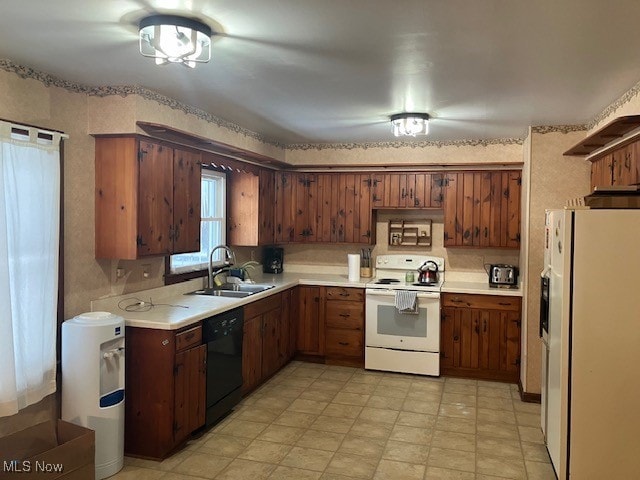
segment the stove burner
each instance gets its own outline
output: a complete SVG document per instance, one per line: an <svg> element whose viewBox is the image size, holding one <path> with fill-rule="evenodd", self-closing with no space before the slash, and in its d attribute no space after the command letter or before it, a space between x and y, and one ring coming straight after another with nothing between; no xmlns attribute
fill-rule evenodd
<svg viewBox="0 0 640 480"><path fill-rule="evenodd" d="M381 278L383 279L379 279L374 283L377 284L385 284L400 283L400 280L396 279L386 278Z"/></svg>

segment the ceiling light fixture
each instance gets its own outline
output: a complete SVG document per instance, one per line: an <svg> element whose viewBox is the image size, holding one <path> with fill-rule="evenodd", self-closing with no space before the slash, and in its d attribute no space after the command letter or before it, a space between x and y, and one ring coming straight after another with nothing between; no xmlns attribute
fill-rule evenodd
<svg viewBox="0 0 640 480"><path fill-rule="evenodd" d="M429 130L428 125L430 117L428 113L415 113L405 112L403 113L395 114L390 116L391 123L393 128L393 132L396 137L401 136L406 136L427 135Z"/></svg>
<svg viewBox="0 0 640 480"><path fill-rule="evenodd" d="M158 65L162 65L170 63L177 63L192 68L198 63L207 63L210 59L210 52L212 31L210 27L196 20L173 15L152 15L141 20L139 26L139 38L140 52L143 56L155 58Z"/></svg>

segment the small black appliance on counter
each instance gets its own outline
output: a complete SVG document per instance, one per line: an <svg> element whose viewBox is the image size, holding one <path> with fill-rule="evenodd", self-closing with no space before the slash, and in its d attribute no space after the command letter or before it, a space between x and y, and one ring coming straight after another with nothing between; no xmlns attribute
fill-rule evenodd
<svg viewBox="0 0 640 480"><path fill-rule="evenodd" d="M263 273L271 273L278 274L283 272L283 248L275 247L265 247L263 257Z"/></svg>
<svg viewBox="0 0 640 480"><path fill-rule="evenodd" d="M495 265L489 265L488 271L489 277L489 286L495 288L518 288L518 268L511 265L497 264Z"/></svg>

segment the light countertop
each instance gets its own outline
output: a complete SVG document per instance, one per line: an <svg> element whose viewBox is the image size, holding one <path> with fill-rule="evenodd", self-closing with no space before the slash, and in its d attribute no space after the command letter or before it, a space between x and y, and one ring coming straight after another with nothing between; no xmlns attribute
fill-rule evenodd
<svg viewBox="0 0 640 480"><path fill-rule="evenodd" d="M255 283L274 285L274 288L242 298L217 297L202 295L184 295L202 287L202 278L183 283L149 290L95 300L91 302L91 311L108 311L124 318L126 326L134 327L173 330L184 328L201 320L270 296L299 285L335 286L340 287L365 288L369 278L362 278L357 281L349 281L346 274L328 273L286 273L279 274L254 274ZM503 289L489 288L488 282L466 281L467 279L454 276L455 281L445 281L442 292L514 296L522 296L522 289ZM148 304L136 307L134 311L125 311L125 307L141 301ZM467 280L478 280L473 277Z"/></svg>
<svg viewBox="0 0 640 480"><path fill-rule="evenodd" d="M445 281L441 290L444 293L459 293L474 294L489 295L512 296L522 296L523 294L521 285L514 289L506 288L493 288L489 286L488 281L483 282L461 281Z"/></svg>
<svg viewBox="0 0 640 480"><path fill-rule="evenodd" d="M274 285L274 288L242 298L217 297L202 295L185 295L185 293L199 289L202 285L202 279L164 287L91 301L91 311L107 311L124 317L126 326L170 330L174 330L186 327L208 317L230 310L267 297L298 285L309 285L365 288L367 278L356 281L349 281L347 275L333 274L316 274L284 273L275 275L267 274L254 275L255 283ZM129 305L135 304L141 300L148 305L139 306L133 311L123 310ZM149 304L155 305L149 309Z"/></svg>

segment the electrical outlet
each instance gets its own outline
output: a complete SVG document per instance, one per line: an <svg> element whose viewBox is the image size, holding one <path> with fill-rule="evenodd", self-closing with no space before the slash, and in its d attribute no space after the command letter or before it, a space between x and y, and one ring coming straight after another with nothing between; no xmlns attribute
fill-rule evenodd
<svg viewBox="0 0 640 480"><path fill-rule="evenodd" d="M124 277L125 275L125 269L123 268L117 268L116 271L116 278L119 279Z"/></svg>
<svg viewBox="0 0 640 480"><path fill-rule="evenodd" d="M142 265L142 276L145 278L149 278L150 276L150 266L149 264L146 264Z"/></svg>
<svg viewBox="0 0 640 480"><path fill-rule="evenodd" d="M250 252L250 259L251 261L255 261L255 250L252 249Z"/></svg>

